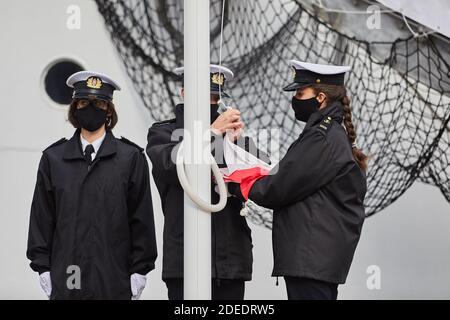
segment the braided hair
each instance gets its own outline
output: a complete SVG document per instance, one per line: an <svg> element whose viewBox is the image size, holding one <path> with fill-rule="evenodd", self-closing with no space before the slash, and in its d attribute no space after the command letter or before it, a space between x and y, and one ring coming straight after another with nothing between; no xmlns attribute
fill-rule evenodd
<svg viewBox="0 0 450 320"><path fill-rule="evenodd" d="M343 106L343 124L346 130L347 135L350 143L352 147L352 152L355 160L360 167L364 172L367 172L368 164L368 156L361 151L356 142L357 137L355 127L352 121L352 114L350 106L350 100L347 95L346 89L344 86L328 85L323 85L315 84L310 86L314 91L316 95L321 92L326 95L326 100L328 104L334 101L340 101Z"/></svg>

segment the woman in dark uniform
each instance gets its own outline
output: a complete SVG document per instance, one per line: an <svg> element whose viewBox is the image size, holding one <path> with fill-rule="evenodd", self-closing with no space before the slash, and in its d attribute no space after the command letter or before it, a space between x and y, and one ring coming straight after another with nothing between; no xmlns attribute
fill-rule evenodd
<svg viewBox="0 0 450 320"><path fill-rule="evenodd" d="M52 299L138 299L146 283L146 274L153 269L157 254L148 167L142 148L124 138L116 139L111 131L117 122L117 116L112 100L114 90L121 89L111 78L95 72L83 71L69 77L67 84L74 89L73 101L69 109L69 121L77 129L70 140L62 139L45 149L41 157L31 211L27 255L31 262L30 267L40 274L40 279L44 292Z"/></svg>
<svg viewBox="0 0 450 320"><path fill-rule="evenodd" d="M245 199L250 199L259 205L273 209L273 241L274 267L272 276L283 276L286 282L288 299L337 299L337 286L345 282L360 235L365 216L364 203L366 184L367 158L357 146L349 102L344 85L344 76L349 67L311 64L292 60L295 81L283 89L287 91L296 91L292 101L292 106L297 120L306 122L306 126L296 141L291 145L283 159L279 163L267 176L245 181L231 192ZM250 190L245 194L241 194L239 190Z"/></svg>

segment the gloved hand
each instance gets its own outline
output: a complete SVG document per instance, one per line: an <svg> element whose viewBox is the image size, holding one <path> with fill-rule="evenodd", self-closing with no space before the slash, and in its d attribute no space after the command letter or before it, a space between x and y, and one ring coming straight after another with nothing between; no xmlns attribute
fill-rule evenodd
<svg viewBox="0 0 450 320"><path fill-rule="evenodd" d="M51 294L52 289L52 285L51 280L50 273L51 272L47 271L39 275L40 279L40 283L41 287L47 296L49 299Z"/></svg>
<svg viewBox="0 0 450 320"><path fill-rule="evenodd" d="M147 276L136 273L135 273L131 275L130 280L132 295L132 300L138 300L140 297L146 285L146 277Z"/></svg>

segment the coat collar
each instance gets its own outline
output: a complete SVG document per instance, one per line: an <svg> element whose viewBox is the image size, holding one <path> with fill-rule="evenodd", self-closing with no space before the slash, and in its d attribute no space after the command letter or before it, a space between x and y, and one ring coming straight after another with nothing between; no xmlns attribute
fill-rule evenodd
<svg viewBox="0 0 450 320"><path fill-rule="evenodd" d="M341 124L343 117L343 106L341 102L339 101L335 101L331 103L331 104L324 108L312 114L309 119L305 126L305 129L310 128L310 127L315 125L321 121L324 117L328 116L332 118L334 120Z"/></svg>
<svg viewBox="0 0 450 320"><path fill-rule="evenodd" d="M80 129L77 129L71 139L66 143L63 156L63 159L71 160L72 159L84 159L80 139ZM105 138L98 151L96 157L97 158L105 157L116 153L116 140L114 136L111 131L112 130L107 129Z"/></svg>
<svg viewBox="0 0 450 320"><path fill-rule="evenodd" d="M176 124L177 128L183 128L184 126L184 104L179 104L175 106L175 108ZM218 105L216 104L211 104L211 108L210 117L211 122L209 123L213 123L216 120L219 115L218 110Z"/></svg>

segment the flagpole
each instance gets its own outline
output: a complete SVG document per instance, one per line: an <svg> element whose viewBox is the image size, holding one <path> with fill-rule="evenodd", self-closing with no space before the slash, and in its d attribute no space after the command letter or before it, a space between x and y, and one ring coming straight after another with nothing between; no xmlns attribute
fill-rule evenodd
<svg viewBox="0 0 450 320"><path fill-rule="evenodd" d="M186 131L184 137L185 150L190 149L185 158L187 176L193 189L201 198L210 203L211 189L211 172L204 155L210 155L210 143L204 143L203 133L210 128L210 94L209 90L210 38L209 14L210 0L184 0L184 109L184 126ZM211 299L211 216L209 212L203 211L192 202L185 193L184 198L184 299L190 300L203 299L207 300Z"/></svg>

